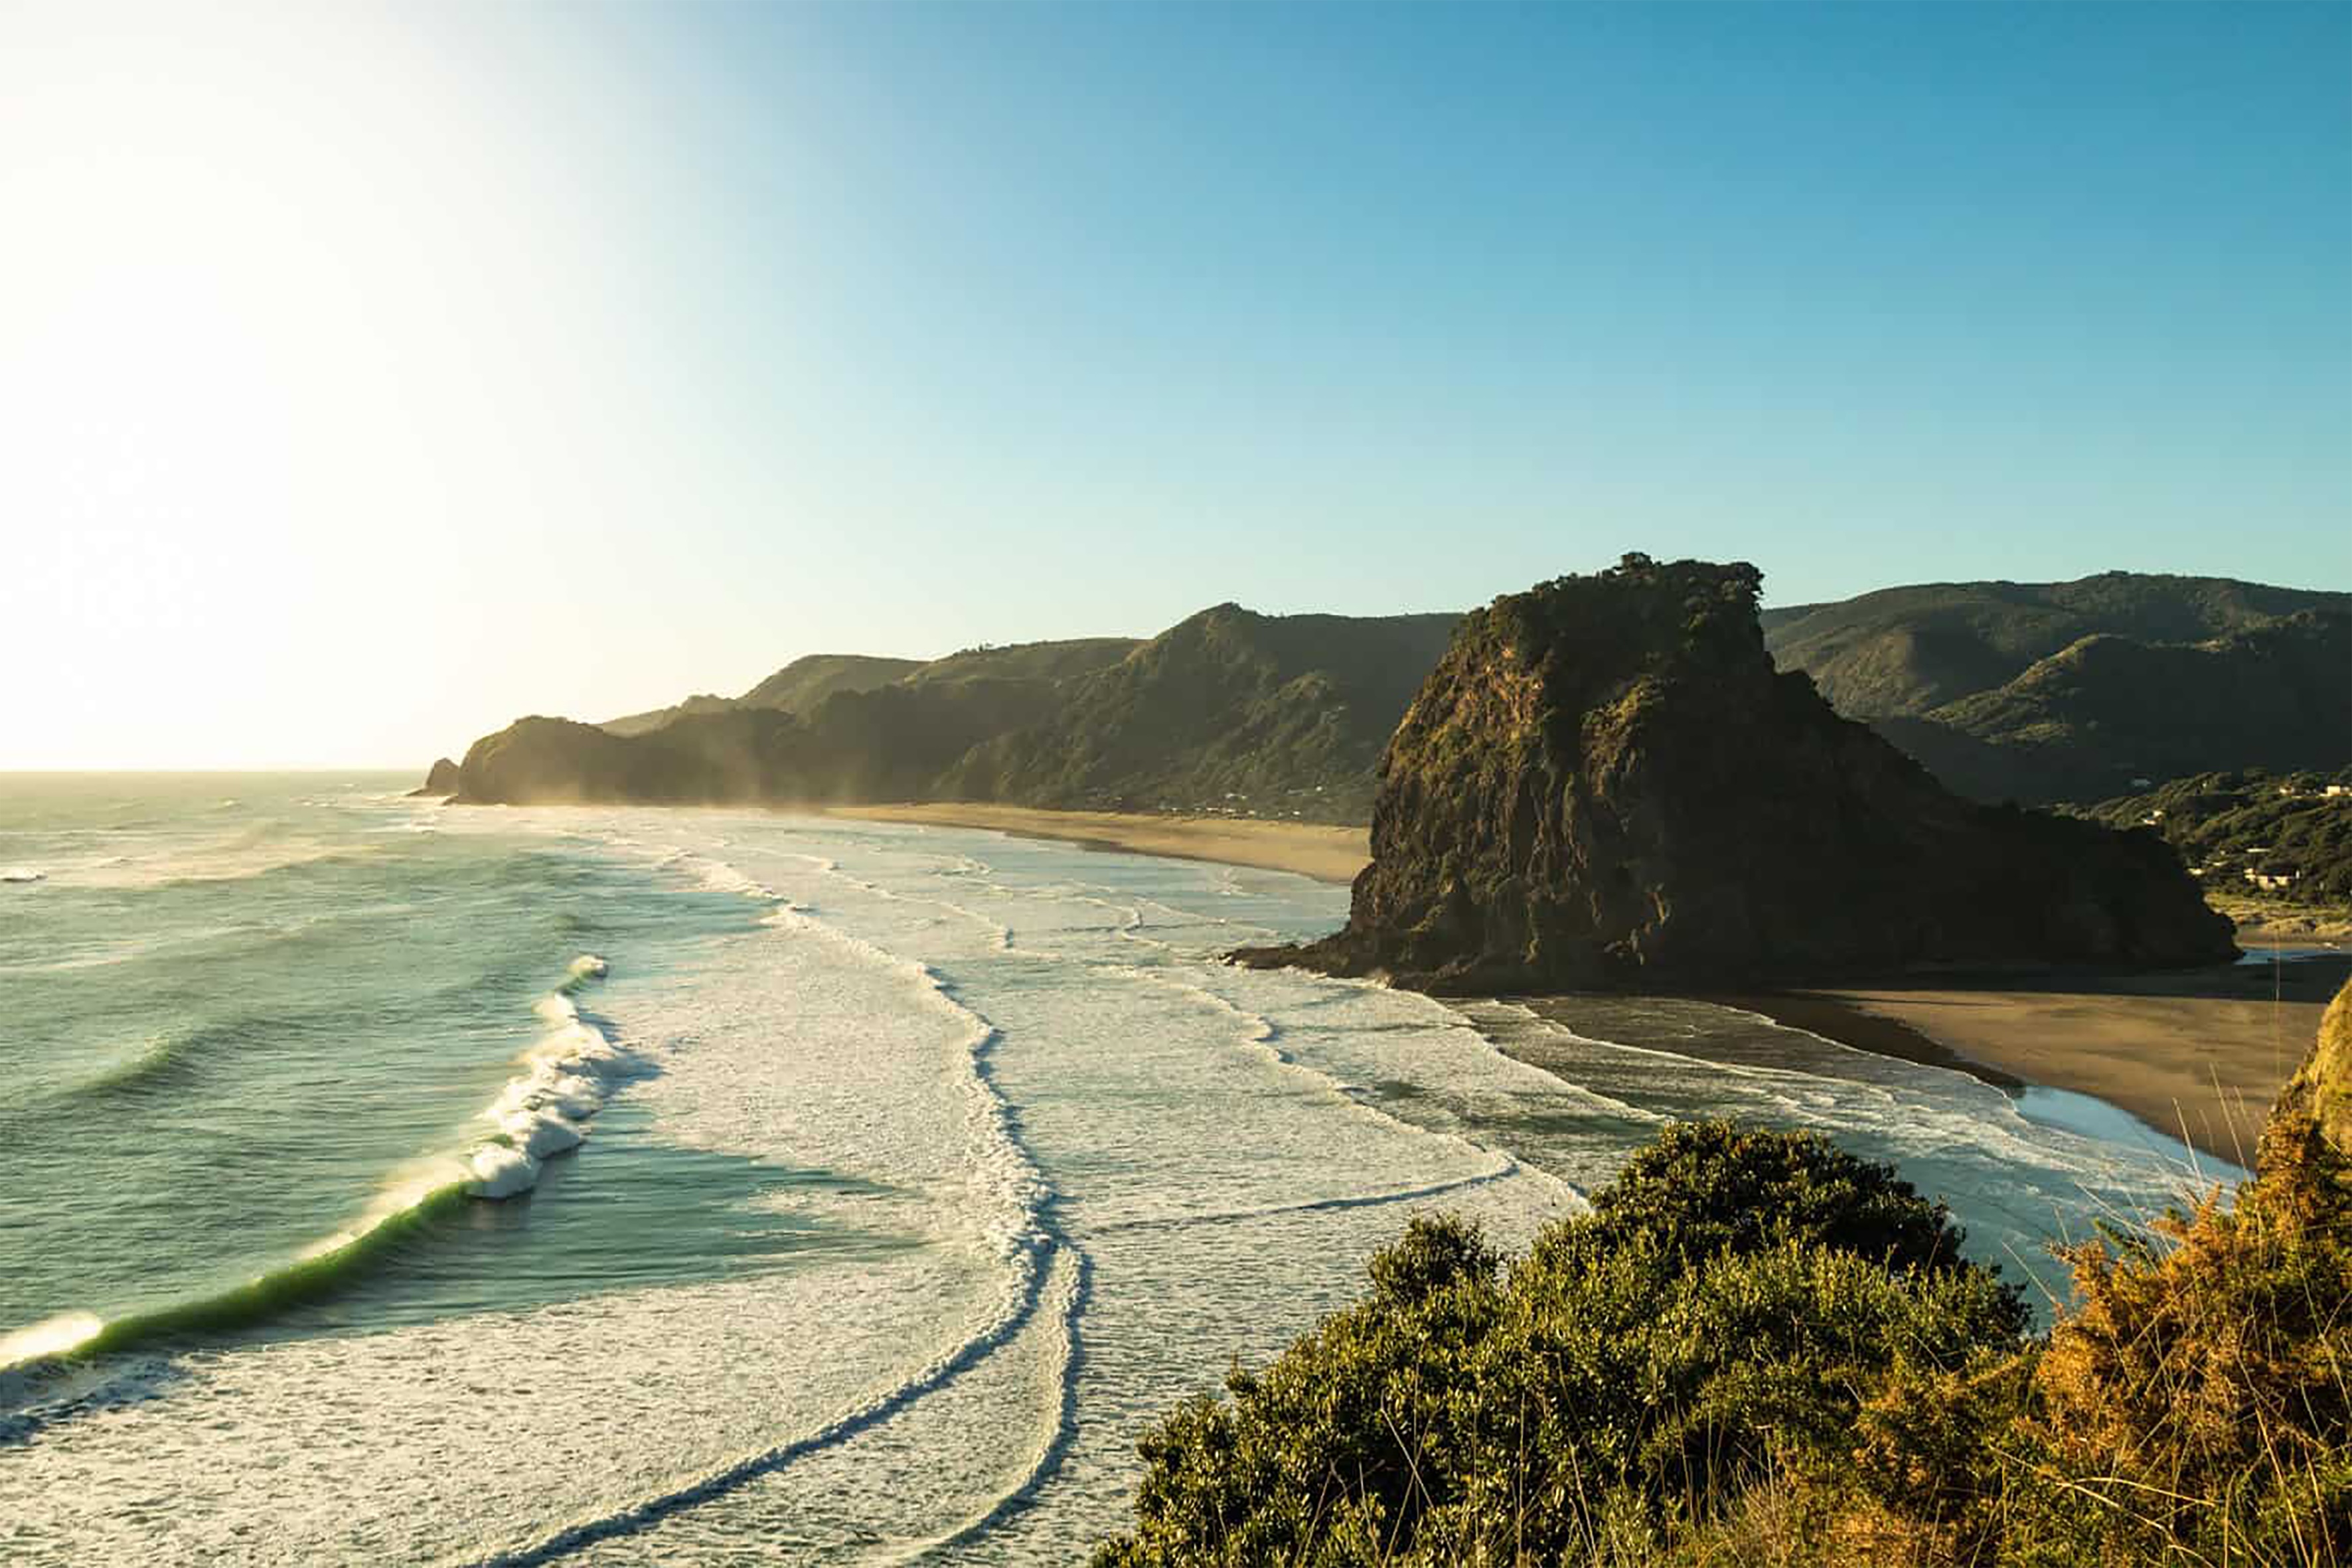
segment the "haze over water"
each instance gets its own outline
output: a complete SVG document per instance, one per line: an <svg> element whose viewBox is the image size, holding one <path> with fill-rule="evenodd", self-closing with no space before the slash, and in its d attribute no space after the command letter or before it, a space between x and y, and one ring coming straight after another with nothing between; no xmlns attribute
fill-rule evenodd
<svg viewBox="0 0 2352 1568"><path fill-rule="evenodd" d="M1329 930L1346 891L1289 877L974 834L747 813L577 809L455 811L404 799L384 776L0 779L0 971L10 1069L0 1089L0 1331L22 1355L79 1338L107 1353L0 1373L0 1555L11 1562L1066 1562L1123 1519L1141 1428L1238 1357L1259 1361L1360 1289L1363 1258L1424 1209L1464 1211L1518 1247L1670 1118L1717 1113L1828 1131L1949 1200L1979 1255L2055 1279L2040 1249L2104 1210L2162 1207L2180 1171L2147 1148L2032 1123L1990 1087L1690 1003L1464 1004L1215 963L1234 944Z"/></svg>

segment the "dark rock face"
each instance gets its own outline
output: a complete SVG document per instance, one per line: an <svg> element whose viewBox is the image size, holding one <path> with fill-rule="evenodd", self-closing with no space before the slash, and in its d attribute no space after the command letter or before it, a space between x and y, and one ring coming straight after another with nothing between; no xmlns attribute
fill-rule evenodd
<svg viewBox="0 0 2352 1568"><path fill-rule="evenodd" d="M458 763L445 757L436 761L429 769L426 780L421 787L410 793L411 797L451 796L457 795L461 787Z"/></svg>
<svg viewBox="0 0 2352 1568"><path fill-rule="evenodd" d="M1356 881L1349 926L1306 948L1244 950L1237 961L1389 975L1418 989L1459 992L1643 985L1713 986L1841 978L1927 969L2070 965L2153 967L2225 962L2235 954L2229 921L2208 910L2171 849L2154 835L1963 801L1865 726L1838 718L1803 674L1776 672L1759 632L1754 567L1628 557L1619 568L1508 595L1466 619L1383 753L1372 828L1373 861Z"/></svg>

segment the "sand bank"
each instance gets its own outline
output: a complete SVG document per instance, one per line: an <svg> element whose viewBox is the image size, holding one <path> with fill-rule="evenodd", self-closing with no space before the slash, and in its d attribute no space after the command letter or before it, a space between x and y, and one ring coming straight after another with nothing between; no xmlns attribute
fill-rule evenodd
<svg viewBox="0 0 2352 1568"><path fill-rule="evenodd" d="M1812 991L1791 997L1742 1000L1780 1021L1865 1048L1887 1050L1884 1026L1896 1025L1992 1081L2012 1079L2093 1095L2210 1153L2248 1164L2263 1121L2278 1089L2309 1047L2326 1003L2352 971L2352 957L2328 953L2262 964L2135 976L2011 978L1979 984L1903 984ZM1838 1016L1848 1008L1868 1022L1857 1026Z"/></svg>
<svg viewBox="0 0 2352 1568"><path fill-rule="evenodd" d="M975 827L1071 841L1098 847L1286 871L1336 883L1349 883L1370 859L1369 829L1228 817L1054 810L978 804L929 804L922 805L833 806L830 815L884 821Z"/></svg>

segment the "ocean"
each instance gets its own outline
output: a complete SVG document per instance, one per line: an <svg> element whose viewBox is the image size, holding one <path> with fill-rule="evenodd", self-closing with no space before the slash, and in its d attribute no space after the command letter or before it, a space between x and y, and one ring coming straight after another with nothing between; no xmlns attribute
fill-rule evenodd
<svg viewBox="0 0 2352 1568"><path fill-rule="evenodd" d="M1466 1213L1512 1247L1566 1214L1665 1121L1713 1114L1822 1131L1948 1201L1975 1254L2051 1292L2064 1287L2046 1248L2106 1217L2158 1213L2197 1178L2186 1149L2124 1118L2052 1114L1959 1073L1864 1054L1741 1012L1694 1002L1592 998L1457 1002L1215 962L1230 947L1328 931L1345 919L1347 890L1289 876L967 831L727 811L449 808L404 796L404 776L0 774L0 1562L60 1563L1066 1563L1124 1521L1143 1427L1360 1293L1364 1258L1424 1209Z"/></svg>

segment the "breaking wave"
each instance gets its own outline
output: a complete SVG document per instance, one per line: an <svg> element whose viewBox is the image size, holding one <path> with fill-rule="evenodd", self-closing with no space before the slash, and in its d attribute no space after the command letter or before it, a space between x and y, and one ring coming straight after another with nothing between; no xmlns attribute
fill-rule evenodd
<svg viewBox="0 0 2352 1568"><path fill-rule="evenodd" d="M642 1059L613 1043L601 1028L581 1017L571 995L608 972L604 959L583 953L571 962L564 983L533 1006L548 1031L520 1060L523 1070L509 1081L479 1118L496 1129L463 1156L468 1177L464 1189L475 1197L501 1201L536 1186L544 1160L577 1148L587 1135L586 1124L621 1083L647 1070Z"/></svg>
<svg viewBox="0 0 2352 1568"><path fill-rule="evenodd" d="M504 1199L534 1187L544 1161L580 1145L592 1118L621 1083L647 1070L640 1058L613 1043L601 1028L581 1017L571 994L608 973L604 959L583 953L571 962L564 982L533 1006L548 1031L520 1058L521 1068L480 1116L495 1129L452 1163L446 1154L425 1161L351 1226L307 1247L296 1260L229 1289L169 1306L107 1320L89 1312L64 1313L0 1337L0 1406L14 1405L52 1369L152 1343L251 1327L337 1289L469 1199ZM143 1051L74 1088L77 1092L102 1093L147 1087L183 1066L195 1037L158 1039Z"/></svg>
<svg viewBox="0 0 2352 1568"><path fill-rule="evenodd" d="M35 1392L45 1375L73 1363L194 1335L213 1335L255 1326L295 1307L330 1294L467 1199L463 1183L422 1185L398 1194L353 1227L324 1240L292 1263L214 1294L160 1309L104 1320L87 1312L63 1314L0 1340L0 1407Z"/></svg>

